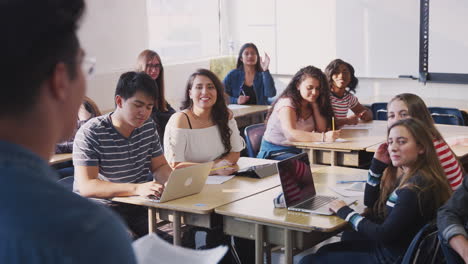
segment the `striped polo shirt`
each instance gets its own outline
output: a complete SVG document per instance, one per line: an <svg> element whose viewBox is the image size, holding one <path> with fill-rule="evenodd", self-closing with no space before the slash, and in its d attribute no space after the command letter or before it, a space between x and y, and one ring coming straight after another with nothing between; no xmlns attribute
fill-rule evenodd
<svg viewBox="0 0 468 264"><path fill-rule="evenodd" d="M73 149L73 164L76 166L99 166L99 179L117 183L137 183L147 181L148 174L150 173L151 159L164 154L161 146L154 121L150 117L141 127L134 129L129 138L122 136L113 125L109 114L94 118L89 121L79 129L75 137Z"/></svg>
<svg viewBox="0 0 468 264"><path fill-rule="evenodd" d="M357 97L352 94L348 92L346 92L346 94L342 97L341 98L337 96L333 93L331 93L330 97L330 101L336 118L339 119L343 119L347 117L348 109L352 109L353 108L358 104L358 100Z"/></svg>

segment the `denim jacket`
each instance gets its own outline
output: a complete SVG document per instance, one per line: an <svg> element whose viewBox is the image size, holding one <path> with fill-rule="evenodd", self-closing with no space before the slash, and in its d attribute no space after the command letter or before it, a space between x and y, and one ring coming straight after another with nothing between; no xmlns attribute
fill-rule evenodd
<svg viewBox="0 0 468 264"><path fill-rule="evenodd" d="M75 194L58 184L56 174L45 161L30 151L18 145L0 140L0 263L130 263L136 263L129 236L123 223L109 210Z"/></svg>
<svg viewBox="0 0 468 264"><path fill-rule="evenodd" d="M467 234L468 220L468 177L465 176L463 180L463 184L455 191L450 199L446 203L446 204L439 209L437 219L437 223L439 232L443 238L444 242L448 243L449 240L454 236L458 235L462 235L468 238Z"/></svg>
<svg viewBox="0 0 468 264"><path fill-rule="evenodd" d="M269 71L262 72L256 72L253 83L253 87L255 92L258 105L268 105L268 98L276 96L276 90L273 79ZM234 70L230 71L223 81L224 83L226 93L230 96L230 104L237 104L237 98L239 97L241 90L241 86L243 86L245 79L245 74L244 70L239 68Z"/></svg>

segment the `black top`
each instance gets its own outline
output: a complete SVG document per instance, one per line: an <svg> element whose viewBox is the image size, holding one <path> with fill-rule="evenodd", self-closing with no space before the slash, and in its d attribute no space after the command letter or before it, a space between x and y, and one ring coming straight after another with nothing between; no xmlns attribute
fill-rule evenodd
<svg viewBox="0 0 468 264"><path fill-rule="evenodd" d="M241 95L249 96L250 97L248 101L244 104L256 105L257 103L256 94L254 89L253 86L248 86L244 84L243 85L241 89Z"/></svg>

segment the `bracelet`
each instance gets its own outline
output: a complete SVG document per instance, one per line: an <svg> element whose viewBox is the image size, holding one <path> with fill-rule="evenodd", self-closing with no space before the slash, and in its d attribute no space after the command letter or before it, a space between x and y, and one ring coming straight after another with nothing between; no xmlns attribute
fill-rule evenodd
<svg viewBox="0 0 468 264"><path fill-rule="evenodd" d="M322 142L325 142L325 134L326 133L322 132Z"/></svg>

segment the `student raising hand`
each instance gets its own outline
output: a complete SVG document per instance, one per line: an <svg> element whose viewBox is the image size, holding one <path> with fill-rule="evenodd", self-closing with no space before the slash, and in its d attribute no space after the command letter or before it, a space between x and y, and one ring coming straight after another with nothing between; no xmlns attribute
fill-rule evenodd
<svg viewBox="0 0 468 264"><path fill-rule="evenodd" d="M263 71L267 71L269 69L270 59L269 55L265 52L264 55L264 57L260 57L261 61L261 66Z"/></svg>

